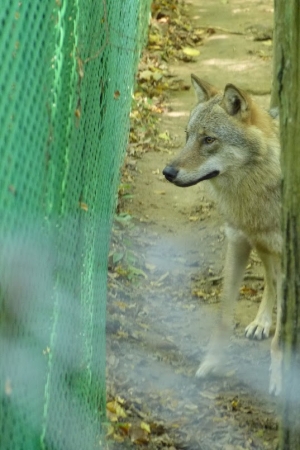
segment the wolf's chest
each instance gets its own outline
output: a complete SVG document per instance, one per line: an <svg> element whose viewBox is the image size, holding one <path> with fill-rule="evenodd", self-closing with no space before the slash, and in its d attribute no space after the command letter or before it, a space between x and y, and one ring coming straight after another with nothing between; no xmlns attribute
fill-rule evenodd
<svg viewBox="0 0 300 450"><path fill-rule="evenodd" d="M232 228L242 231L247 237L251 243L258 251L269 252L280 254L281 250L282 241L280 225L280 203L275 195L268 198L251 195L253 196L245 195L241 196L239 192L234 195L225 195L224 191L217 199L217 206L225 220Z"/></svg>
<svg viewBox="0 0 300 450"><path fill-rule="evenodd" d="M267 197L263 194L239 191L233 192L224 190L220 192L215 192L216 196L217 206L224 218L229 223L235 228L242 230L245 234L250 235L266 230L273 229L280 229L280 206L274 195Z"/></svg>

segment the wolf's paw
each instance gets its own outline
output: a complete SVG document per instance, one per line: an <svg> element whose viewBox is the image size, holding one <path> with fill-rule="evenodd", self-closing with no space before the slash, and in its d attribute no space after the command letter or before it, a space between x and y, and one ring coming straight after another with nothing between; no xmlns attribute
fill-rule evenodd
<svg viewBox="0 0 300 450"><path fill-rule="evenodd" d="M274 353L271 357L270 376L270 383L269 390L270 394L277 396L281 394L282 388L282 353L278 351L274 356Z"/></svg>
<svg viewBox="0 0 300 450"><path fill-rule="evenodd" d="M214 376L223 374L222 373L223 363L223 359L220 357L211 355L207 355L205 359L200 365L196 373L196 377L199 378L205 378L210 375L214 375Z"/></svg>
<svg viewBox="0 0 300 450"><path fill-rule="evenodd" d="M246 337L249 339L253 339L260 340L265 339L269 337L269 335L271 324L271 320L267 315L263 315L265 316L258 317L246 327L245 332Z"/></svg>

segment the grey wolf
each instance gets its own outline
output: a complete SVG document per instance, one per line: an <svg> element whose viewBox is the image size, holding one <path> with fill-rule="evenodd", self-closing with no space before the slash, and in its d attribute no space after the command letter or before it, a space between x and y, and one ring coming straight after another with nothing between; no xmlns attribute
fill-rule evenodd
<svg viewBox="0 0 300 450"><path fill-rule="evenodd" d="M220 373L224 362L225 341L229 339L234 306L239 294L239 289L251 250L255 248L263 264L265 285L261 302L256 317L245 329L246 338L261 340L268 337L272 323L272 313L275 299L277 298L277 317L275 334L271 343L270 393L278 394L281 390L281 366L282 356L279 344L281 316L281 262L282 240L280 220L281 206L281 182L280 149L277 123L269 112L262 109L246 92L231 84L227 84L223 92L192 74L192 84L196 93L198 103L191 112L186 131L186 144L179 154L163 171L167 180L180 187L188 187L206 180L219 210L225 219L228 244L225 263L221 313L218 329L211 338L206 356L196 373L196 377L204 377L211 373Z"/></svg>

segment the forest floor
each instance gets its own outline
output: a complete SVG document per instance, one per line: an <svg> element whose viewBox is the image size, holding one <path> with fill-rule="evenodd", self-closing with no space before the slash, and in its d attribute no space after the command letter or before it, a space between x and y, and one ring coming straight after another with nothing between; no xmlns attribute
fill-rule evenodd
<svg viewBox="0 0 300 450"><path fill-rule="evenodd" d="M226 246L222 220L206 191L206 181L188 189L180 189L165 180L161 170L182 147L185 139L184 129L191 109L195 104L195 95L190 86L190 74L194 73L220 88L231 82L250 92L261 105L267 108L270 100L272 69L272 44L273 0L189 0L183 5L165 0L153 4L149 41L139 68L138 85L133 109L130 142L124 166L118 211L114 225L109 264L107 319L107 373L108 449L130 448L206 450L276 449L278 429L277 401L268 394L270 339L261 342L247 340L244 335L245 326L255 317L263 289L261 265L256 255L252 254L241 291L234 319L235 326L231 342L226 376L199 381L194 376L204 354L210 335L214 332L222 285L222 271Z"/></svg>

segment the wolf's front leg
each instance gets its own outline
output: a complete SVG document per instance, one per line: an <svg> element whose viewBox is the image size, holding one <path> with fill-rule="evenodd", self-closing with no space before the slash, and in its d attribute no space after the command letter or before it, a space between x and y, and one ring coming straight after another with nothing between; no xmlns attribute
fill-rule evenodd
<svg viewBox="0 0 300 450"><path fill-rule="evenodd" d="M277 280L277 313L276 328L274 336L271 343L271 355L270 378L270 385L269 390L271 394L278 395L281 393L282 387L282 358L283 358L280 340L281 340L281 332L282 310L282 275L280 263L278 263L277 269L278 273Z"/></svg>
<svg viewBox="0 0 300 450"><path fill-rule="evenodd" d="M272 314L274 302L276 298L276 289L277 281L280 271L280 260L278 256L273 254L260 251L257 251L263 263L265 275L264 274L265 284L263 296L256 318L246 327L245 332L247 338L260 340L268 337L272 323Z"/></svg>
<svg viewBox="0 0 300 450"><path fill-rule="evenodd" d="M224 283L220 314L216 328L210 340L206 356L196 373L197 377L202 378L212 373L215 374L222 372L222 368L226 359L226 349L228 345L232 327L232 322L235 304L239 294L239 289L249 257L251 246L245 235L242 232L229 228L225 231L228 239L228 245L225 264L224 277Z"/></svg>

